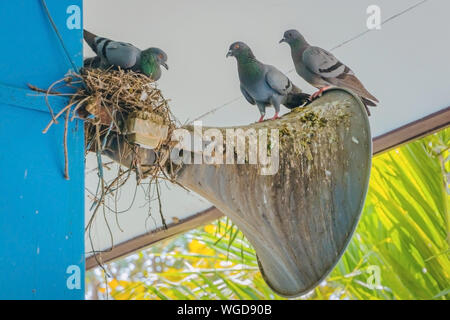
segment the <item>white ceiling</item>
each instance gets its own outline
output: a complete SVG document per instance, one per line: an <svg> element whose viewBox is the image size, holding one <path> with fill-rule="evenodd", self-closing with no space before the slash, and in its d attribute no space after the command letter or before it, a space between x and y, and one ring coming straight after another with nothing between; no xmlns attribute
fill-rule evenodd
<svg viewBox="0 0 450 320"><path fill-rule="evenodd" d="M175 0L155 1L133 0L122 1L102 0L84 0L84 27L93 33L116 40L130 42L143 49L152 46L160 47L168 53L170 70L164 72L159 83L165 97L171 99L172 112L183 123L240 96L235 60L225 58L229 45L236 40L247 42L259 60L274 65L286 73L294 67L286 44L277 44L286 29L295 28L302 32L311 44L329 49L366 30L367 6L374 4L380 6L382 21L421 1L419 0L344 0L340 1L326 0L260 0L256 1L229 0L225 1L197 0L183 1ZM365 85L381 102L378 108L372 110L371 124L373 135L377 136L450 105L450 50L448 13L450 9L450 0L431 0L386 24L380 30L372 31L332 52L352 68ZM140 207L145 201L142 190L138 195L132 210L119 216L122 233L118 228L111 213L109 217L113 231L115 244L149 231L154 225L144 223L149 211ZM169 190L163 187L163 209L168 221L173 216L184 218L211 205L205 201L174 186ZM235 102L202 119L205 125L229 126L254 122L259 116L257 109L240 99ZM104 220L97 218L93 233L96 250L108 247L109 240ZM123 190L120 205L125 207L131 202L135 187L131 184ZM307 92L314 92L294 71L288 77ZM96 174L87 175L86 187L96 190ZM93 156L86 161L88 169L96 166ZM161 225L157 208L153 213L156 225ZM92 51L85 45L85 56L92 56ZM90 200L85 214L89 218Z"/></svg>

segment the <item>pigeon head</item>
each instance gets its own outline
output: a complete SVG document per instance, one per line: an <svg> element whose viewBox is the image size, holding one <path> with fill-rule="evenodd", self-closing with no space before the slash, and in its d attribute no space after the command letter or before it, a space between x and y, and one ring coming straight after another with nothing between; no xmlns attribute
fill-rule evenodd
<svg viewBox="0 0 450 320"><path fill-rule="evenodd" d="M234 42L229 48L229 50L226 56L227 57L233 56L237 59L239 60L249 58L254 58L254 56L249 46L242 42Z"/></svg>
<svg viewBox="0 0 450 320"><path fill-rule="evenodd" d="M167 60L168 58L166 53L162 50L158 48L150 48L143 51L142 50L141 57L142 63L155 63L160 66L163 66L167 71L169 68L167 64Z"/></svg>
<svg viewBox="0 0 450 320"><path fill-rule="evenodd" d="M285 42L292 46L293 45L297 43L306 43L306 42L305 38L296 30L292 29L291 30L287 30L284 34L282 39L278 42L281 43Z"/></svg>

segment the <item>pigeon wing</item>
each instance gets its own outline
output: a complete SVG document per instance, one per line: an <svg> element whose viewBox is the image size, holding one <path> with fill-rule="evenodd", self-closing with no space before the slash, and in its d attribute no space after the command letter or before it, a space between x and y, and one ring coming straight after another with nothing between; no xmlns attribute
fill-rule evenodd
<svg viewBox="0 0 450 320"><path fill-rule="evenodd" d="M350 89L362 97L376 102L380 102L371 94L370 94L360 81L355 75L352 70L341 62L333 55L324 49L317 47L310 47L305 50L302 57L304 65L312 72L319 76L332 85ZM377 105L370 101L369 105Z"/></svg>
<svg viewBox="0 0 450 320"><path fill-rule="evenodd" d="M129 69L135 66L136 63L140 54L140 50L134 46L128 43L112 41L104 45L104 55L109 64L113 65L118 66L124 69Z"/></svg>
<svg viewBox="0 0 450 320"><path fill-rule="evenodd" d="M304 52L302 58L304 64L307 69L311 72L323 78L335 78L341 76L346 73L352 74L351 70L337 59L334 55L323 49L318 47L308 47Z"/></svg>
<svg viewBox="0 0 450 320"><path fill-rule="evenodd" d="M286 95L291 90L292 86L292 85L289 79L280 71L274 67L272 66L268 66L268 68L265 79L270 88L271 88L276 92L281 95Z"/></svg>

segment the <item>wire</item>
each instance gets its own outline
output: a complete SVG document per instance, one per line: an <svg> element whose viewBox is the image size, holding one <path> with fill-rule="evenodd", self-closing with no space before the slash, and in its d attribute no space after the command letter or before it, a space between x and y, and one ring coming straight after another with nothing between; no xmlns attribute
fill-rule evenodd
<svg viewBox="0 0 450 320"><path fill-rule="evenodd" d="M416 8L431 0L423 0L390 17L383 21L382 21L381 25L388 23ZM243 98L240 96L234 99L227 102L201 115L190 122L191 123L217 111ZM356 40L374 30L369 29L356 35L351 38L346 40L332 48L328 51L333 51L344 46L345 45ZM286 72L288 74L294 72L296 68L293 68Z"/></svg>
<svg viewBox="0 0 450 320"><path fill-rule="evenodd" d="M199 120L212 113L216 112L216 111L225 107L243 98L241 97L243 96L239 96L215 108L214 108L207 112L201 115L188 123L189 124L190 124L195 121Z"/></svg>
<svg viewBox="0 0 450 320"><path fill-rule="evenodd" d="M424 0L394 15L383 21L382 20L381 26L397 18L406 13L423 4L429 1L430 0ZM348 43L353 41L363 36L373 30L369 29L353 37L330 49L330 51L332 51L341 47Z"/></svg>
<svg viewBox="0 0 450 320"><path fill-rule="evenodd" d="M52 26L59 40L72 67L75 72L78 72L78 69L73 61L69 52L60 33L59 32L57 27L50 13L46 3L45 0L41 0L41 3Z"/></svg>

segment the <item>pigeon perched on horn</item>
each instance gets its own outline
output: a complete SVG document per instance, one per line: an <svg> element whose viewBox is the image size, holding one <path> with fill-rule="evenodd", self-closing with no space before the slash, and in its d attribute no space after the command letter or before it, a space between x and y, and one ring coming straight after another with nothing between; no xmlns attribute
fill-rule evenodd
<svg viewBox="0 0 450 320"><path fill-rule="evenodd" d="M315 98L321 95L323 91L327 89L331 86L336 86L349 89L359 96L365 105L369 116L370 112L367 106L376 106L379 101L367 90L351 69L340 61L331 53L319 47L311 46L297 30L287 30L279 43L285 42L289 44L293 61L297 72L301 77L313 86L320 90L311 96Z"/></svg>
<svg viewBox="0 0 450 320"><path fill-rule="evenodd" d="M261 115L259 122L263 121L266 112L265 110L267 106L273 106L275 109L275 115L272 119L279 119L280 105L282 104L290 109L300 106L307 102L310 96L302 91L291 82L287 76L273 66L262 63L257 60L249 46L242 42L235 42L230 47L226 57L234 56L237 61L241 92L249 103L253 105L257 105Z"/></svg>

